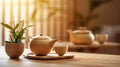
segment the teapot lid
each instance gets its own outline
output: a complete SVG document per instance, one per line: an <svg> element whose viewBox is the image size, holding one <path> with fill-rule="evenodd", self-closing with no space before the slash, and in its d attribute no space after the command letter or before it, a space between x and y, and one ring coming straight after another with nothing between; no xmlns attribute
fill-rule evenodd
<svg viewBox="0 0 120 67"><path fill-rule="evenodd" d="M38 35L32 38L35 40L51 40L51 38L42 34Z"/></svg>
<svg viewBox="0 0 120 67"><path fill-rule="evenodd" d="M79 34L90 34L91 32L89 29L88 31L86 27L79 27L79 29L74 31L74 33Z"/></svg>

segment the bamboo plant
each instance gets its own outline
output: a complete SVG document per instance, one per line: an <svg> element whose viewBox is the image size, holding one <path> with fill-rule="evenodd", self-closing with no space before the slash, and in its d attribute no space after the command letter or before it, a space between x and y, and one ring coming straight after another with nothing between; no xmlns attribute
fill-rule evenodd
<svg viewBox="0 0 120 67"><path fill-rule="evenodd" d="M27 38L22 36L24 35L26 29L29 27L32 27L34 25L30 25L26 27L24 27L24 21L21 21L16 24L13 25L15 26L10 26L10 25L5 23L1 23L2 25L8 29L9 29L10 34L9 37L9 41L4 41L7 43L22 43L22 39L23 40Z"/></svg>

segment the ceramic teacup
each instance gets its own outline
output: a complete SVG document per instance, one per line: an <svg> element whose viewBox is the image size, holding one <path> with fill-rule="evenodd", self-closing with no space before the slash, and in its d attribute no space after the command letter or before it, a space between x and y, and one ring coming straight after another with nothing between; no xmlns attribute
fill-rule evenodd
<svg viewBox="0 0 120 67"><path fill-rule="evenodd" d="M57 44L54 48L55 52L60 56L63 56L68 50L68 45L63 43L59 43L59 45Z"/></svg>
<svg viewBox="0 0 120 67"><path fill-rule="evenodd" d="M103 44L107 41L108 37L108 34L96 34L95 37L96 35L96 40L99 44Z"/></svg>

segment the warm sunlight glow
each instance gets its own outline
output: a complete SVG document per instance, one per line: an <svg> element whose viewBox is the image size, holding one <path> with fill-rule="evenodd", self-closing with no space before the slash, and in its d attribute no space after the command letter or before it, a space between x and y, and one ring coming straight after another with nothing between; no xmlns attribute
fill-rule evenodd
<svg viewBox="0 0 120 67"><path fill-rule="evenodd" d="M53 38L60 39L66 39L67 37L66 33L62 33L65 32L66 32L67 26L66 26L68 21L65 20L69 19L67 17L67 15L65 19L65 16L69 13L65 12L67 13L65 14L64 10L66 10L66 12L68 8L67 5L69 1L67 0L44 0L46 1L42 0L0 0L0 22L2 22L6 23L10 25L13 25L13 19L16 23L17 22L21 20L24 20L26 26L31 24L35 26L27 30L26 31L25 35L27 39L30 36L40 35L38 34L42 33L49 36ZM0 40L0 44L1 42L3 46L4 45L4 41L9 40L9 33L8 29L4 28L5 27L0 26L0 30L3 32L0 32L1 39ZM27 45L28 41L26 38L26 43ZM70 10L69 10L70 13L72 11ZM34 17L33 21L32 18L32 17ZM37 3L34 1L38 1ZM40 2L42 2L42 6L41 4ZM70 1L72 2L75 0ZM35 18L34 16L35 14ZM64 37L61 37L62 36Z"/></svg>
<svg viewBox="0 0 120 67"><path fill-rule="evenodd" d="M10 24L11 26L11 21L15 20L13 21L17 22L21 20L24 20L25 21L29 18L30 14L31 12L32 14L33 6L33 0L0 0L0 16L1 14L0 18L0 22L2 22L4 19L4 23ZM4 32L5 38L5 40L7 40L10 39L5 37L9 37L8 31L5 27L5 34ZM26 18L26 16L27 10L26 12L27 8L29 12L28 13L29 16ZM26 6L26 4L27 3L30 5ZM0 29L1 31L1 27ZM0 34L1 36L1 32Z"/></svg>

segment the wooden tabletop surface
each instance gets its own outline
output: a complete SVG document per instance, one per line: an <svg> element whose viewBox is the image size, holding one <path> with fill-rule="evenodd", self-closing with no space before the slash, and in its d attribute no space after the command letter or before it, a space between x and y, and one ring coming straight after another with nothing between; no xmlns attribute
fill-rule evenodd
<svg viewBox="0 0 120 67"><path fill-rule="evenodd" d="M70 52L67 53L75 55L74 56L74 58L73 59L69 59L55 60L35 60L27 59L22 56L21 55L20 59L9 59L4 50L4 47L0 47L0 67L120 67L120 55L112 55L102 54L86 53ZM25 50L24 54L30 51L29 50L28 48L27 50Z"/></svg>
<svg viewBox="0 0 120 67"><path fill-rule="evenodd" d="M92 43L94 44L88 45L75 45L69 42L66 43L70 44L69 47L69 51L83 52L87 52L96 53L109 54L115 54L120 55L120 43L110 42L105 42L104 44L100 44L97 42Z"/></svg>

